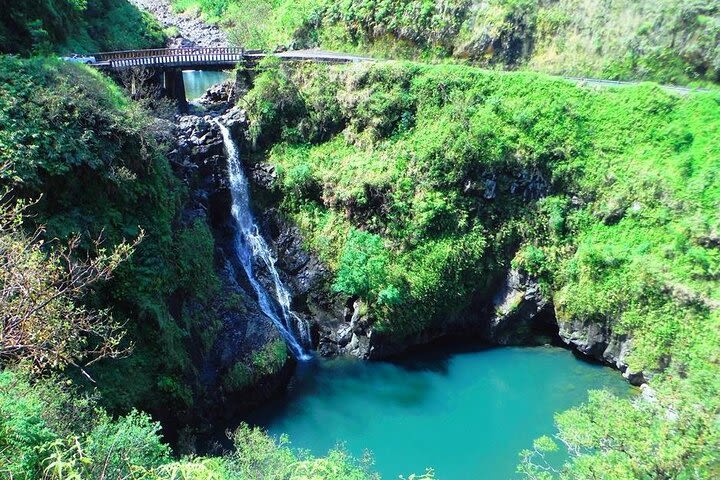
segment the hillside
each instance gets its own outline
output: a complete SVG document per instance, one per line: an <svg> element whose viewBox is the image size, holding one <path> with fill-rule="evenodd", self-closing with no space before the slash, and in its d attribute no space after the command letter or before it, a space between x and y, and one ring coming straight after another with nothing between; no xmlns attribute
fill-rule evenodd
<svg viewBox="0 0 720 480"><path fill-rule="evenodd" d="M440 2L417 0L390 0L384 1L346 0L338 2L326 0L281 1L209 0L173 0L177 9L189 12L199 12L227 29L233 42L247 47L270 48L281 45L298 48L317 46L328 49L349 50L391 58L409 58L427 61L452 61L496 68L527 69L553 74L627 80L652 80L663 83L720 82L720 5L719 1L647 0L610 0L599 2L591 0L561 0L552 2L533 0L451 0Z"/></svg>
<svg viewBox="0 0 720 480"><path fill-rule="evenodd" d="M574 478L587 478L588 472L617 471L617 478L658 478L659 472L676 479L697 470L706 479L718 473L718 374L720 292L717 281L720 264L717 245L720 152L714 140L720 133L720 97L714 94L672 95L653 85L597 90L531 73L494 73L465 67L388 63L353 67L268 68L246 99L256 144L269 146L267 160L277 170L283 209L300 227L309 246L335 271L331 289L364 301L371 349L390 344L413 344L427 332L457 329L453 319L469 317L480 326L489 320L482 306L493 301L497 286L511 268L538 281L542 294L552 305L562 338L589 355L617 365L630 378L641 372L659 393L655 404L631 407L630 402L596 393L588 406L559 415L560 438L580 454L566 470ZM653 413L668 408L676 414L671 420Z"/></svg>
<svg viewBox="0 0 720 480"><path fill-rule="evenodd" d="M386 439L387 454L405 462L402 451L444 451L446 462L456 462L455 448L462 448L470 479L494 467L471 462L476 451L510 436L528 443L525 450L503 457L520 479L720 479L720 92L720 1L471 0L173 0L176 11L192 17L194 35L206 30L199 17L223 27L232 42L248 47L319 47L399 59L338 65L272 59L236 68L225 84L213 87L185 112L162 94L162 78L141 74L147 96L129 94L129 72L112 75L58 57L68 53L161 46L167 38L156 20L124 0L0 1L7 12L0 17L0 478L27 480L126 479L159 480L380 480L371 452L343 446L319 449L308 439L342 421L363 443L370 430ZM487 441L456 441L431 428L409 435L404 424L429 417ZM557 75L646 80L708 87L699 90L669 89L651 81L616 88L565 79ZM272 436L258 426L285 415L299 417L298 437ZM475 353L514 352L464 363L462 374L449 380L468 343ZM476 404L513 404L514 422ZM435 480L434 465L421 464L407 480ZM526 364L545 354L563 354L563 363ZM543 424L533 405L544 403Z"/></svg>
<svg viewBox="0 0 720 480"><path fill-rule="evenodd" d="M148 15L139 11L126 0L43 0L34 2L2 2L3 14L0 18L0 52L21 54L53 52L63 54L157 47L164 45L165 37L158 23Z"/></svg>

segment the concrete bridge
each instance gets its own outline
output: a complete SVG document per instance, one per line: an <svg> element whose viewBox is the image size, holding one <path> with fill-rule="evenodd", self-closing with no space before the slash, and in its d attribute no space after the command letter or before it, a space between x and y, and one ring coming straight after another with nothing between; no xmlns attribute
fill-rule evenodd
<svg viewBox="0 0 720 480"><path fill-rule="evenodd" d="M221 70L233 67L239 63L254 64L266 57L275 57L287 61L308 61L324 63L348 63L372 60L371 58L313 49L288 51L275 53L267 53L260 50L246 50L242 48L223 48L187 48L136 50L94 53L83 58L92 59L86 63L98 68L115 70L138 67L167 68L176 68L198 70Z"/></svg>
<svg viewBox="0 0 720 480"><path fill-rule="evenodd" d="M151 71L151 76L142 80L145 82L149 81L161 87L166 96L178 100L182 109L187 105L182 70L229 70L240 64L251 68L266 57L275 57L287 62L307 61L319 63L347 63L371 61L371 58L313 49L268 53L258 50L249 50L225 47L217 48L206 47L198 48L187 48L135 50L94 53L83 57L68 58L87 64L116 76L130 76L130 89L132 94L136 94L136 81L129 72L135 70Z"/></svg>

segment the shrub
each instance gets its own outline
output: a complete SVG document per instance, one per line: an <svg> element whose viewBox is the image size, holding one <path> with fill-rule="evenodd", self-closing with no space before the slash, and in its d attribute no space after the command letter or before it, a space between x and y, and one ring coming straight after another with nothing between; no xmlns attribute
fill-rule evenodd
<svg viewBox="0 0 720 480"><path fill-rule="evenodd" d="M353 229L349 234L342 253L333 289L351 295L375 300L380 290L385 284L387 280L390 257L383 245L383 241L381 237L364 231Z"/></svg>

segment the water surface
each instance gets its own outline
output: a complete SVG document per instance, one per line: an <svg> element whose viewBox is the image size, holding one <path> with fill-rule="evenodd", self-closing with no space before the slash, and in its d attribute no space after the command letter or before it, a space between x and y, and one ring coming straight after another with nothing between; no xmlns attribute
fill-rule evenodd
<svg viewBox="0 0 720 480"><path fill-rule="evenodd" d="M520 450L531 446L533 438L554 433L553 414L583 402L587 397L587 390L605 387L624 395L631 389L614 370L578 360L569 351L548 347L532 348L498 348L457 352L442 350L412 357L401 362L363 362L348 360L319 361L314 364L303 364L287 397L268 406L252 420L275 434L288 433L295 448L309 449L313 454L322 455L342 440L352 454L359 457L369 449L375 458L375 468L386 479L397 479L399 474L420 473L432 466L439 480L504 479L514 478Z"/></svg>
<svg viewBox="0 0 720 480"><path fill-rule="evenodd" d="M185 88L186 97L188 101L195 100L204 94L206 90L214 85L221 83L230 78L231 73L226 71L209 71L189 70L187 71L183 71L183 77Z"/></svg>

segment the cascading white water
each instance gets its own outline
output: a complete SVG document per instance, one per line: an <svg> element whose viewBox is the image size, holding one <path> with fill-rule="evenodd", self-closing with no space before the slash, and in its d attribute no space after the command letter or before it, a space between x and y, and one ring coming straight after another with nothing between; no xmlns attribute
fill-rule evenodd
<svg viewBox="0 0 720 480"><path fill-rule="evenodd" d="M260 233L250 210L248 181L244 173L237 147L226 126L216 121L222 135L228 159L228 168L232 200L232 213L237 225L236 251L240 261L255 292L262 311L273 321L294 355L298 360L308 360L312 358L304 349L303 344L309 344L308 326L290 310L290 294L281 280L275 264L276 262L267 244ZM253 258L259 259L266 268L274 283L275 297L274 302L266 290L255 277L253 270Z"/></svg>

